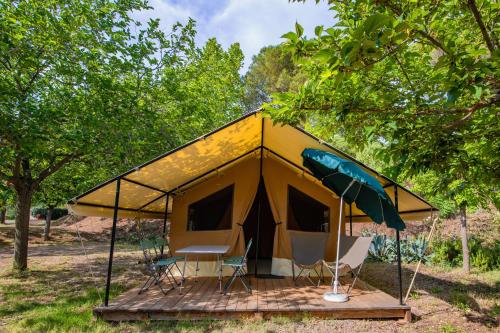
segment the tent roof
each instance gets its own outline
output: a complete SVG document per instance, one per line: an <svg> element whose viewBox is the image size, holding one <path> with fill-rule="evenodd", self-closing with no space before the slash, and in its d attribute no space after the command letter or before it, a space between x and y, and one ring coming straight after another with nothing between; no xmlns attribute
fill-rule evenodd
<svg viewBox="0 0 500 333"><path fill-rule="evenodd" d="M437 209L423 199L397 183L314 136L299 128L287 125L274 124L270 118L262 116L261 111L255 111L244 116L188 143L155 158L99 185L68 202L70 210L79 215L112 216L114 206L117 180L120 179L119 217L140 217L160 218L165 215L166 198L169 197L169 211L171 210L172 196L203 180L216 174L225 168L230 167L248 157L258 156L262 146L266 155L281 160L290 167L299 169L304 173L311 174L302 165L301 153L306 148L320 149L331 152L354 162L378 180L394 201L394 185L397 186L400 216L406 220L421 218L429 215L431 209ZM353 221L370 221L363 212L353 206Z"/></svg>

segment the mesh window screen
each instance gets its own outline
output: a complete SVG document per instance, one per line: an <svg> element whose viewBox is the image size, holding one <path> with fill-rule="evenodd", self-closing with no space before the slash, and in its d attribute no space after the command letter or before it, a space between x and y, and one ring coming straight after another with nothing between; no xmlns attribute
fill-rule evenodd
<svg viewBox="0 0 500 333"><path fill-rule="evenodd" d="M329 207L293 187L289 185L288 188L288 203L287 226L289 230L319 232L329 232Z"/></svg>
<svg viewBox="0 0 500 333"><path fill-rule="evenodd" d="M233 202L234 184L196 202L188 206L188 231L226 230L231 229L232 221L232 210Z"/></svg>

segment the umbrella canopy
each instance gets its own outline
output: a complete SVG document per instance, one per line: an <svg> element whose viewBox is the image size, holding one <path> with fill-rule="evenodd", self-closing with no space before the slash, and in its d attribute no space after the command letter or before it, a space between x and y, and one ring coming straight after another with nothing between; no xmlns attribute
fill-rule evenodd
<svg viewBox="0 0 500 333"><path fill-rule="evenodd" d="M309 169L315 177L322 181L323 184L340 196L343 194L344 200L350 204L354 202L356 206L371 218L375 222L379 224L385 222L387 226L399 230L403 230L405 225L395 208L391 200L378 181L351 161L345 160L331 153L322 150L312 149L305 149L302 153L303 161L303 165ZM356 181L349 187L353 180Z"/></svg>

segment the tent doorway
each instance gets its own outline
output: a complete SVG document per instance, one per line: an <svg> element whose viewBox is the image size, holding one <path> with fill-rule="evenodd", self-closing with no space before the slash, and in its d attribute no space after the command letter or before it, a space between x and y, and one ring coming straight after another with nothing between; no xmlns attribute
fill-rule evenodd
<svg viewBox="0 0 500 333"><path fill-rule="evenodd" d="M248 255L248 269L250 274L262 276L271 274L271 267L275 229L275 223L263 179L261 176L257 193L251 208L243 226L246 244L251 239L253 239L253 245Z"/></svg>

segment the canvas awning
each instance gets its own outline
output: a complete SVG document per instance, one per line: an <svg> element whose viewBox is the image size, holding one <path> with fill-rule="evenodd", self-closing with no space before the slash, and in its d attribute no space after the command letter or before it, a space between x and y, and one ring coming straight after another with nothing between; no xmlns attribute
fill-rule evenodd
<svg viewBox="0 0 500 333"><path fill-rule="evenodd" d="M106 182L71 200L68 204L70 210L76 215L113 217L117 179L121 180L118 217L128 217L161 218L165 215L167 195L170 199L168 211L171 211L172 197L195 184L213 176L231 166L254 154L259 155L262 146L264 152L305 174L310 172L302 166L301 152L306 148L321 149L353 161L379 181L393 201L394 199L394 188L397 187L400 216L405 220L421 219L429 215L433 206L417 195L348 155L299 128L287 125L275 125L271 119L263 116L261 112L257 111L246 115L216 130L130 170ZM352 214L354 222L371 221L368 217L353 205Z"/></svg>

